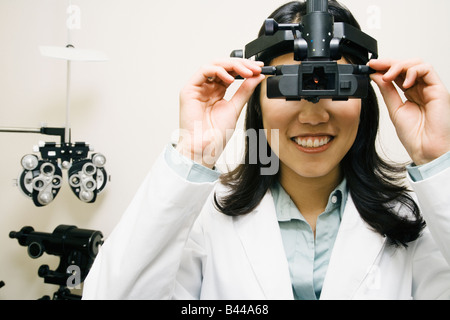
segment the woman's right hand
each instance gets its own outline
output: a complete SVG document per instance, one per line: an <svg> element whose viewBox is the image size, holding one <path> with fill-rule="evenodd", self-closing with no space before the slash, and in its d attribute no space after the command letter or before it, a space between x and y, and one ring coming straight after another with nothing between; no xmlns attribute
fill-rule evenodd
<svg viewBox="0 0 450 320"><path fill-rule="evenodd" d="M227 133L235 129L240 113L256 88L266 77L260 73L263 63L243 59L231 58L202 67L180 92L180 136L177 147L178 151L185 156L209 168L213 168L227 142ZM224 99L227 88L233 83L238 75L246 79L232 98L228 101Z"/></svg>

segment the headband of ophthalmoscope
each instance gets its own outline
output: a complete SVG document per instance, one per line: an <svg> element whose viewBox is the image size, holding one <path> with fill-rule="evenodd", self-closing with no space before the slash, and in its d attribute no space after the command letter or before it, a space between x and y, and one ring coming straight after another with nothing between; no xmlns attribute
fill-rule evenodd
<svg viewBox="0 0 450 320"><path fill-rule="evenodd" d="M305 99L316 104L321 99L346 100L350 98L363 98L367 96L370 79L369 75L375 71L365 65L339 64L335 61L340 59L344 53L357 57L365 62L378 58L377 41L360 30L346 23L340 22L334 22L334 18L328 11L328 0L307 0L307 13L299 24L278 24L274 19L267 19L265 23L265 35L247 44L245 48L245 58L248 59L254 56L256 60L262 60L268 56L274 58L271 52L284 53L293 52L295 61L301 61L301 64L263 67L263 74L273 75L267 79L267 98L284 98L288 100L298 100ZM242 50L235 50L230 56L243 58L244 54Z"/></svg>

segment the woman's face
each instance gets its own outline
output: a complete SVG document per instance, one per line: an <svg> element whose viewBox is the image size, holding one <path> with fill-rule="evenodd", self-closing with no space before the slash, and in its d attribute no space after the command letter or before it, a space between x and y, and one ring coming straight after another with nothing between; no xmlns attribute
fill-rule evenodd
<svg viewBox="0 0 450 320"><path fill-rule="evenodd" d="M355 141L358 129L361 109L361 99L350 99L346 101L333 101L329 99L322 99L316 105L305 100L297 101L287 101L283 99L268 99L266 92L266 80L261 87L261 103L264 128L268 130L267 138L270 146L277 154L280 160L281 176L294 173L301 177L312 178L324 177L336 174L340 176L340 163ZM273 59L271 66L300 63L294 61L292 53ZM279 129L279 139L272 139L271 129Z"/></svg>

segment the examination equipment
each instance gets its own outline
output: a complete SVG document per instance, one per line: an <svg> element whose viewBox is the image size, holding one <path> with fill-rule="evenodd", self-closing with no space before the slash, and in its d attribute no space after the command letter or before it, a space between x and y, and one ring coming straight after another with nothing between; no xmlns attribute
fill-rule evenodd
<svg viewBox="0 0 450 320"><path fill-rule="evenodd" d="M103 235L100 231L80 229L75 226L67 225L59 225L52 233L36 232L33 227L28 226L24 227L18 232L11 231L9 235L10 239L17 239L21 246L26 246L28 254L31 258L36 259L40 257L45 253L61 257L58 268L54 271L47 265L42 265L39 269L38 273L39 277L44 278L45 283L50 284L59 285L60 289L55 294L54 299L77 300L82 297L70 294L68 287L72 284L79 285L84 281L94 261L103 242Z"/></svg>
<svg viewBox="0 0 450 320"><path fill-rule="evenodd" d="M4 128L0 127L0 132L27 133L37 133L45 135L60 136L61 143L49 142L37 146L35 150L40 156L33 154L27 154L21 159L21 163L23 170L18 179L17 184L20 190L28 197L32 199L34 204L38 207L42 207L48 205L55 199L59 192L62 185L62 169L67 169L69 177L69 184L74 194L82 201L86 203L92 203L96 201L97 195L103 191L106 186L108 179L107 173L104 167L106 163L106 157L100 153L88 154L93 150L90 146L84 142L78 142L72 143L70 138L66 138L67 131L66 128L52 128L48 127L36 128Z"/></svg>
<svg viewBox="0 0 450 320"><path fill-rule="evenodd" d="M230 56L249 59L253 57L257 60L263 61L274 57L293 52L295 60L302 63L291 65L283 65L263 68L263 74L270 75L267 80L267 98L283 98L287 100L298 100L305 99L316 104L321 99L346 100L350 98L363 98L367 97L370 80L369 75L375 71L363 64L343 64L337 62L345 55L350 55L355 57L363 63L378 57L377 41L360 30L346 23L340 22L334 22L334 17L328 10L328 0L307 0L307 10L300 23L286 24L279 24L273 19L266 19L265 24L265 34L246 45L245 50L234 50Z"/></svg>

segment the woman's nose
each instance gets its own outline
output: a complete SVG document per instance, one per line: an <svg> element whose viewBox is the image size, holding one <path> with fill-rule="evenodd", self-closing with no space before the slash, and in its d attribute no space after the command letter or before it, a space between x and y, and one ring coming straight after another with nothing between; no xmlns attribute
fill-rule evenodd
<svg viewBox="0 0 450 320"><path fill-rule="evenodd" d="M326 107L327 102L323 99L315 104L310 102L304 101L303 102L298 115L298 119L300 123L305 124L316 125L328 122L330 118L329 114Z"/></svg>

